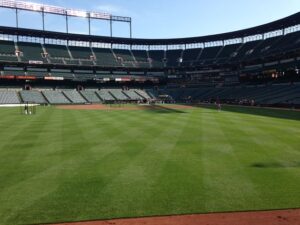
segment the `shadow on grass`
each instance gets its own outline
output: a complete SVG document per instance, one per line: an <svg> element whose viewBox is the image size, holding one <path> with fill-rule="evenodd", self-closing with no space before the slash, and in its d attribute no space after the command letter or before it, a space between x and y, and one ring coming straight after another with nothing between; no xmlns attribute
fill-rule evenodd
<svg viewBox="0 0 300 225"><path fill-rule="evenodd" d="M180 110L169 107L166 107L162 105L148 105L150 106L145 106L145 110L150 111L148 112L159 113L167 113L165 114L170 113L187 113L187 112Z"/></svg>
<svg viewBox="0 0 300 225"><path fill-rule="evenodd" d="M274 162L271 162L267 163L255 163L251 165L251 167L258 168L258 169L271 168L300 168L300 162L290 162L286 163Z"/></svg>
<svg viewBox="0 0 300 225"><path fill-rule="evenodd" d="M222 111L238 113L255 115L283 119L295 120L300 121L300 111L289 110L281 109L275 109L269 108L271 109L266 108L252 107L234 106L230 106L226 105L222 107ZM198 105L198 107L206 108L211 109L218 111L217 110L216 106L212 105Z"/></svg>

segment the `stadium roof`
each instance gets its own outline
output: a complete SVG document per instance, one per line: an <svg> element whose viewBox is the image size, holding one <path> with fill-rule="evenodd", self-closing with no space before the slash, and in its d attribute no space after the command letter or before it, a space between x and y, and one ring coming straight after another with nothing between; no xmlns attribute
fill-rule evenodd
<svg viewBox="0 0 300 225"><path fill-rule="evenodd" d="M262 34L282 29L300 24L300 12L297 13L282 19L266 24L242 30L220 34L197 37L184 38L168 39L150 39L124 38L101 36L95 36L80 34L70 34L58 32L50 31L43 31L32 29L20 28L6 27L0 26L0 33L5 34L24 36L31 36L44 38L59 39L77 41L81 41L111 43L121 44L136 45L172 45L192 43L200 43L209 42L232 39L250 36L255 35Z"/></svg>

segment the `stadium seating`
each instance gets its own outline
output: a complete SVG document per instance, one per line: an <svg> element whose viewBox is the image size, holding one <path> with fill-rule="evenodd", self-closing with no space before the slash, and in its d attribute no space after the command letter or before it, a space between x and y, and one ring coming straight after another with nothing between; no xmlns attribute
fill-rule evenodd
<svg viewBox="0 0 300 225"><path fill-rule="evenodd" d="M292 33L291 33L284 36L276 43L276 46L271 46L270 50L268 51L268 55L285 52L286 51L294 50L295 48L299 48L300 46L300 31Z"/></svg>
<svg viewBox="0 0 300 225"><path fill-rule="evenodd" d="M46 104L47 102L46 100L41 93L42 92L31 90L33 91L27 91L23 90L25 91L20 91L20 95L23 101L24 102L40 104Z"/></svg>
<svg viewBox="0 0 300 225"><path fill-rule="evenodd" d="M180 65L182 58L181 59L182 55L182 50L168 50L167 52L166 50L167 66L168 67L178 67Z"/></svg>
<svg viewBox="0 0 300 225"><path fill-rule="evenodd" d="M293 104L297 104L300 97L300 85L290 85L284 84L282 85L257 86L245 87L229 87L213 88L215 87L198 89L192 88L173 88L161 90L162 94L167 94L171 96L175 100L180 102L185 101L190 97L195 101L209 102L213 102L219 99L225 102L235 103L246 102L249 104L250 100L254 100L256 104L263 105L278 105Z"/></svg>
<svg viewBox="0 0 300 225"><path fill-rule="evenodd" d="M236 54L237 54L239 47L241 47L241 44L231 44L233 45L228 45L224 46L220 53L218 54L217 58L216 63L220 64L228 62L228 60Z"/></svg>
<svg viewBox="0 0 300 225"><path fill-rule="evenodd" d="M133 55L132 55L130 50L118 49L113 49L113 51L116 56L117 61L121 64L126 67L135 67L135 61L133 57Z"/></svg>
<svg viewBox="0 0 300 225"><path fill-rule="evenodd" d="M49 76L49 75L46 69L36 69L28 68L26 73L27 73L28 76L35 76L35 77L43 79L45 76Z"/></svg>
<svg viewBox="0 0 300 225"><path fill-rule="evenodd" d="M211 64L213 63L221 49L222 49L222 46L218 46L214 47L210 47L204 48L198 60L195 64L196 65L202 65L207 64L205 65Z"/></svg>
<svg viewBox="0 0 300 225"><path fill-rule="evenodd" d="M69 52L66 46L64 45L60 45L44 44L45 49L48 54L49 59L52 64L65 64L67 63L63 60L65 59L70 61L71 60Z"/></svg>
<svg viewBox="0 0 300 225"><path fill-rule="evenodd" d="M103 102L109 102L114 101L116 100L107 89L102 89L96 92L100 98Z"/></svg>
<svg viewBox="0 0 300 225"><path fill-rule="evenodd" d="M230 62L238 62L242 60L246 57L251 57L256 47L264 41L261 40L257 40L259 41L254 41L248 42L242 45L238 52L234 55L233 56L230 60Z"/></svg>
<svg viewBox="0 0 300 225"><path fill-rule="evenodd" d="M69 49L74 59L86 59L90 60L92 55L91 49L87 47L81 47L73 46L69 46Z"/></svg>
<svg viewBox="0 0 300 225"><path fill-rule="evenodd" d="M46 90L41 92L43 93L43 94L47 100L50 104L71 104L71 103L65 96L61 91L55 90Z"/></svg>
<svg viewBox="0 0 300 225"><path fill-rule="evenodd" d="M195 49L188 49L184 51L183 52L182 60L183 60L181 64L181 66L186 67L192 66L193 64L193 62L197 61L198 58L202 50L203 49L199 49L197 48Z"/></svg>
<svg viewBox="0 0 300 225"><path fill-rule="evenodd" d="M82 97L78 91L74 90L63 90L63 93L72 103L77 104L83 104L88 102Z"/></svg>
<svg viewBox="0 0 300 225"><path fill-rule="evenodd" d="M149 53L149 56L152 67L156 68L160 68L164 67L164 63L165 55L164 57L165 52L161 50L151 50L147 53Z"/></svg>
<svg viewBox="0 0 300 225"><path fill-rule="evenodd" d="M21 60L24 62L28 62L35 61L39 62L48 63L47 59L44 57L43 56L44 52L42 48L41 44L37 43L21 42L18 42L17 45L18 45L18 49L21 53Z"/></svg>
<svg viewBox="0 0 300 225"><path fill-rule="evenodd" d="M123 101L130 100L130 98L125 95L122 91L123 90L117 89L107 89L112 96L117 100L119 101Z"/></svg>
<svg viewBox="0 0 300 225"><path fill-rule="evenodd" d="M133 50L131 51L134 57L138 67L145 68L149 68L150 66L149 60L148 58L148 54L146 50Z"/></svg>
<svg viewBox="0 0 300 225"><path fill-rule="evenodd" d="M133 90L126 90L122 92L124 93L124 94L132 100L136 101L140 101L144 99Z"/></svg>
<svg viewBox="0 0 300 225"><path fill-rule="evenodd" d="M117 62L115 57L112 52L111 49L99 48L93 48L93 52L95 53L96 59L96 63L99 67L100 66L106 67L104 66L112 67L116 67L121 66L121 64Z"/></svg>
<svg viewBox="0 0 300 225"><path fill-rule="evenodd" d="M75 76L74 75L70 70L60 70L54 69L53 71L52 69L50 75L54 77L61 77L65 79L74 79Z"/></svg>
<svg viewBox="0 0 300 225"><path fill-rule="evenodd" d="M94 57L91 51L91 48L85 47L69 46L69 49L73 58L77 60L80 60L82 66L83 65L90 66L94 65L94 61L93 57Z"/></svg>
<svg viewBox="0 0 300 225"><path fill-rule="evenodd" d="M81 91L81 93L86 100L90 103L100 103L103 101L101 101L96 93L97 90L90 90L86 89L86 90Z"/></svg>
<svg viewBox="0 0 300 225"><path fill-rule="evenodd" d="M15 53L16 51L14 42L10 41L6 41L0 40L0 61L3 61L14 62L18 61L18 59Z"/></svg>
<svg viewBox="0 0 300 225"><path fill-rule="evenodd" d="M150 94L148 94L143 90L135 89L134 91L140 96L145 99L148 100L152 98L148 95Z"/></svg>
<svg viewBox="0 0 300 225"><path fill-rule="evenodd" d="M20 104L21 102L16 91L8 90L1 90L0 88L0 104Z"/></svg>
<svg viewBox="0 0 300 225"><path fill-rule="evenodd" d="M151 89L147 89L145 90L147 94L148 95L152 98L150 99L159 99L159 95L158 91Z"/></svg>
<svg viewBox="0 0 300 225"><path fill-rule="evenodd" d="M252 53L247 55L245 55L244 59L246 60L260 58L266 55L270 49L274 46L276 46L276 44L282 37L281 36L277 37L274 37L266 39L263 41L259 41L255 43L260 43L255 47L257 48L254 48ZM251 43L247 44L250 45L250 44Z"/></svg>
<svg viewBox="0 0 300 225"><path fill-rule="evenodd" d="M64 45L56 45L48 44L44 44L44 46L46 50L46 51L52 59L53 58L70 58L70 55L66 46Z"/></svg>
<svg viewBox="0 0 300 225"><path fill-rule="evenodd" d="M23 62L38 62L56 64L90 66L112 67L139 68L158 68L169 67L173 68L180 67L219 65L226 63L237 63L244 60L252 60L261 58L286 51L292 51L296 48L300 48L300 32L294 32L286 35L269 38L263 40L249 41L245 43L232 44L223 46L206 47L204 48L168 50L167 51L161 50L136 50L122 49L96 48L48 44L42 45L38 43L22 42L17 42L16 44L12 41L0 41L0 61L18 61L19 59ZM15 53L16 47L21 52L18 58Z"/></svg>

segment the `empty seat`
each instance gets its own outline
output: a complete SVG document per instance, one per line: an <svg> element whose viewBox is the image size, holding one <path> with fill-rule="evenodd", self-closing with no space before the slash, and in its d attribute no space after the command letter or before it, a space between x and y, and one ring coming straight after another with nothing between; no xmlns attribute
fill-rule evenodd
<svg viewBox="0 0 300 225"><path fill-rule="evenodd" d="M20 100L16 91L4 90L0 90L0 104L20 104Z"/></svg>
<svg viewBox="0 0 300 225"><path fill-rule="evenodd" d="M100 66L107 67L114 67L121 66L116 60L111 50L112 49L98 48L93 48L94 54L95 52L96 60L96 64Z"/></svg>
<svg viewBox="0 0 300 225"><path fill-rule="evenodd" d="M100 98L101 98L103 102L114 101L116 100L107 89L102 89L96 92Z"/></svg>
<svg viewBox="0 0 300 225"><path fill-rule="evenodd" d="M138 101L142 100L144 99L133 90L126 90L124 91L123 91L131 100Z"/></svg>
<svg viewBox="0 0 300 225"><path fill-rule="evenodd" d="M81 91L81 93L88 102L93 103L100 103L102 102L99 98L96 93L96 90L85 90Z"/></svg>
<svg viewBox="0 0 300 225"><path fill-rule="evenodd" d="M178 67L182 60L181 58L182 54L182 50L168 50L166 53L167 63L167 67Z"/></svg>
<svg viewBox="0 0 300 225"><path fill-rule="evenodd" d="M151 50L147 53L149 53L149 56L152 67L156 68L160 68L164 67L164 51L162 50Z"/></svg>
<svg viewBox="0 0 300 225"><path fill-rule="evenodd" d="M44 53L42 48L41 44L37 43L19 42L17 43L19 51L22 52L21 57L21 59L23 62L38 61L45 63L47 63L47 61L43 56Z"/></svg>
<svg viewBox="0 0 300 225"><path fill-rule="evenodd" d="M40 91L38 91L32 90L28 91L25 90L20 92L20 95L24 103L25 102L40 104L46 104L47 102L45 98L43 96Z"/></svg>
<svg viewBox="0 0 300 225"><path fill-rule="evenodd" d="M86 103L86 101L77 90L64 90L63 92L66 97L73 103L78 104L82 104Z"/></svg>
<svg viewBox="0 0 300 225"><path fill-rule="evenodd" d="M54 104L70 104L71 102L63 95L61 91L55 90L56 91L50 90L46 90L42 92L45 97L49 103Z"/></svg>
<svg viewBox="0 0 300 225"><path fill-rule="evenodd" d="M0 40L0 61L14 61L12 62L18 61L18 59L15 53L16 52L15 45L13 41L6 41Z"/></svg>

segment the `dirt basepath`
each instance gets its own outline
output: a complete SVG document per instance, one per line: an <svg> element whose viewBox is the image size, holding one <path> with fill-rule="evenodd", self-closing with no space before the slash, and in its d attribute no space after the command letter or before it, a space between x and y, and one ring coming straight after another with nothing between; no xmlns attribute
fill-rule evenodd
<svg viewBox="0 0 300 225"><path fill-rule="evenodd" d="M115 105L112 106L108 105L96 104L94 105L64 105L58 106L56 107L61 109L76 110L106 110L113 111L118 110L118 111L122 110L126 111L131 110L175 110L185 109L189 109L193 108L192 106L182 105L134 105L119 105L121 106Z"/></svg>
<svg viewBox="0 0 300 225"><path fill-rule="evenodd" d="M300 225L300 209L295 209L293 210L262 211L260 212L249 212L227 213L214 213L210 214L188 215L176 216L154 217L143 218L129 219L121 219L101 221L96 221L82 222L70 223L54 224L57 225Z"/></svg>

